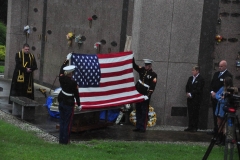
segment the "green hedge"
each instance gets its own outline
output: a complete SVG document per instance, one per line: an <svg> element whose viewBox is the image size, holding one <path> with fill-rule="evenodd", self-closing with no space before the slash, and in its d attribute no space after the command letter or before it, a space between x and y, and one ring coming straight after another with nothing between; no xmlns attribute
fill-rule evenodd
<svg viewBox="0 0 240 160"><path fill-rule="evenodd" d="M0 61L5 61L5 59L6 47L4 45L0 45Z"/></svg>
<svg viewBox="0 0 240 160"><path fill-rule="evenodd" d="M1 21L0 24L0 45L6 45L6 28L5 23L4 25Z"/></svg>

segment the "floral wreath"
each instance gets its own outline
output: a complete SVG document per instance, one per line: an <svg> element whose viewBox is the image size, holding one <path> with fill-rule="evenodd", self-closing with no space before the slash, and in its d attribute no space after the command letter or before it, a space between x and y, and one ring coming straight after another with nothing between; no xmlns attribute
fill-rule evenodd
<svg viewBox="0 0 240 160"><path fill-rule="evenodd" d="M147 124L147 127L151 127L156 125L156 119L157 121L156 114L154 111L154 108L149 105L149 113L148 111L149 120ZM135 126L136 126L136 110L134 110L130 113L129 118L130 122Z"/></svg>

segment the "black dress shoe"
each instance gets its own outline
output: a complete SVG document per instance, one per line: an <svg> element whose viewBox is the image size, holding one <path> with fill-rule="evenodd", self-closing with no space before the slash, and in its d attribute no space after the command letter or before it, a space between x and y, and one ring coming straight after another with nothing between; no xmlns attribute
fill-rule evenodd
<svg viewBox="0 0 240 160"><path fill-rule="evenodd" d="M211 131L206 133L209 135L215 135L217 133L215 131Z"/></svg>
<svg viewBox="0 0 240 160"><path fill-rule="evenodd" d="M140 133L145 133L147 131L145 130L139 130Z"/></svg>
<svg viewBox="0 0 240 160"><path fill-rule="evenodd" d="M138 128L132 130L135 132L139 132L140 130L141 129L136 129Z"/></svg>
<svg viewBox="0 0 240 160"><path fill-rule="evenodd" d="M193 128L188 128L183 131L190 132L197 132L197 129Z"/></svg>
<svg viewBox="0 0 240 160"><path fill-rule="evenodd" d="M185 129L183 130L187 132L193 129L189 128L186 128L188 129Z"/></svg>
<svg viewBox="0 0 240 160"><path fill-rule="evenodd" d="M197 132L197 129L193 128L188 131L190 132Z"/></svg>

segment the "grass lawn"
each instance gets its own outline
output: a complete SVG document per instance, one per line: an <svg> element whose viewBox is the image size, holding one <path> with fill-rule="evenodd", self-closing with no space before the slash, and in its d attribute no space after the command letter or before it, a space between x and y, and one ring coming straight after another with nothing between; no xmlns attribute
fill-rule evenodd
<svg viewBox="0 0 240 160"><path fill-rule="evenodd" d="M4 66L0 66L0 73L4 73Z"/></svg>
<svg viewBox="0 0 240 160"><path fill-rule="evenodd" d="M198 160L202 159L208 147L199 145L181 144L171 144L152 142L120 142L104 141L94 140L86 142L78 143L73 143L69 145L60 145L57 143L53 143L47 142L37 137L35 131L28 132L24 131L17 127L2 120L0 120L0 159L7 160L74 160L78 159L85 160ZM209 155L208 160L216 160L223 159L224 153L224 148L222 147L215 146ZM234 159L237 158L237 152L235 149L234 154Z"/></svg>

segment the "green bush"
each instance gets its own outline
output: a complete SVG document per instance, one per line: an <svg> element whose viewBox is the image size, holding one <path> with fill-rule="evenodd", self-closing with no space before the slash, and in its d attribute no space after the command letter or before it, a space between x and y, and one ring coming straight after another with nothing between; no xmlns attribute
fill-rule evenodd
<svg viewBox="0 0 240 160"><path fill-rule="evenodd" d="M6 45L6 28L5 23L4 25L1 21L0 24L0 45Z"/></svg>
<svg viewBox="0 0 240 160"><path fill-rule="evenodd" d="M5 59L6 47L4 45L0 45L0 61L5 61Z"/></svg>

